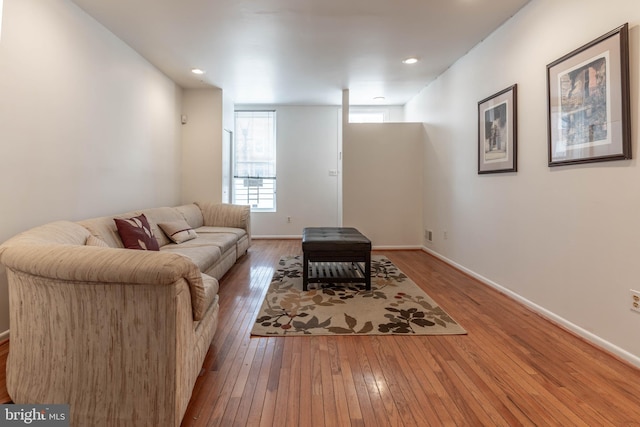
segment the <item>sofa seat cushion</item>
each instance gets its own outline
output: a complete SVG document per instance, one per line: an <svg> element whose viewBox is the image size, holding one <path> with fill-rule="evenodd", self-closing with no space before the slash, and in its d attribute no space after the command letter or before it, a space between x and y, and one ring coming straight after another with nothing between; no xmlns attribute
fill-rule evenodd
<svg viewBox="0 0 640 427"><path fill-rule="evenodd" d="M206 312L214 301L218 293L219 289L219 283L217 279L206 274L202 273L202 277L203 295L201 301L198 301L193 308L194 320L198 321L203 319Z"/></svg>
<svg viewBox="0 0 640 427"><path fill-rule="evenodd" d="M196 229L196 232L204 234L211 233L231 233L235 235L237 240L247 235L246 230L240 228L228 227L203 226Z"/></svg>
<svg viewBox="0 0 640 427"><path fill-rule="evenodd" d="M239 258L244 254L246 253L250 245L250 240L248 235L245 235L245 236L239 239L237 243L237 257Z"/></svg>
<svg viewBox="0 0 640 427"><path fill-rule="evenodd" d="M198 238L202 242L207 244L216 246L220 248L223 254L230 250L235 248L238 238L236 234L231 232L206 233L198 234Z"/></svg>
<svg viewBox="0 0 640 427"><path fill-rule="evenodd" d="M206 271L217 262L221 257L222 253L219 247L203 241L198 236L198 238L179 244L169 244L160 248L160 252L166 252L175 253L189 258L198 268L202 272Z"/></svg>

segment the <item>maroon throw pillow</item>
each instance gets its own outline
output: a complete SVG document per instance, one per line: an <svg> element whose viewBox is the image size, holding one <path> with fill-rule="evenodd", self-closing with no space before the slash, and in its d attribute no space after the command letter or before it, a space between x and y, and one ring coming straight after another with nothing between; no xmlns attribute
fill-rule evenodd
<svg viewBox="0 0 640 427"><path fill-rule="evenodd" d="M139 216L127 219L114 218L119 235L126 249L133 249L159 251L159 246L157 240L153 235L148 221L145 215L141 214Z"/></svg>

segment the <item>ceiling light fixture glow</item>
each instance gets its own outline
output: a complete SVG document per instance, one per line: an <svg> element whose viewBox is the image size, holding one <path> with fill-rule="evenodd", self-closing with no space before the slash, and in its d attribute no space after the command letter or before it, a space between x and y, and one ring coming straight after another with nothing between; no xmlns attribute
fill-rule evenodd
<svg viewBox="0 0 640 427"><path fill-rule="evenodd" d="M375 101L384 101L386 98L383 96L377 96L372 99Z"/></svg>
<svg viewBox="0 0 640 427"><path fill-rule="evenodd" d="M204 70L197 68L195 68L190 71L193 73L199 75L201 75L205 73L205 71L202 71Z"/></svg>
<svg viewBox="0 0 640 427"><path fill-rule="evenodd" d="M407 58L402 61L405 64L414 64L418 62L418 59L414 57L409 57L411 58Z"/></svg>

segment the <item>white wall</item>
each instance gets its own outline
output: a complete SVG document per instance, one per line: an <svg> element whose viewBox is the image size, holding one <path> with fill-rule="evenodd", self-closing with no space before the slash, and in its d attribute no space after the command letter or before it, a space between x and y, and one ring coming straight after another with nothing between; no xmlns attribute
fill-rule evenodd
<svg viewBox="0 0 640 427"><path fill-rule="evenodd" d="M630 311L630 288L640 288L637 264L640 251L640 169L638 163L639 86L640 10L637 0L534 0L507 23L461 59L406 106L407 120L425 122L424 226L434 229L435 241L428 248L524 299L527 303L586 337L635 363L640 363L640 314ZM633 160L548 168L547 159L546 65L626 22L630 23L632 129L633 133ZM518 83L518 173L478 176L477 171L477 102L515 83ZM447 229L448 241L442 238Z"/></svg>
<svg viewBox="0 0 640 427"><path fill-rule="evenodd" d="M345 127L343 149L343 224L347 227L355 227L370 239L375 247L419 247L421 244L423 176L423 126L418 123L385 123L381 124L347 124Z"/></svg>
<svg viewBox="0 0 640 427"><path fill-rule="evenodd" d="M183 95L182 114L187 116L187 123L182 126L182 203L191 203L195 201L207 201L220 202L222 198L222 150L223 128L223 93L221 89L215 88L207 89L185 89Z"/></svg>
<svg viewBox="0 0 640 427"><path fill-rule="evenodd" d="M405 121L404 110L403 106L388 106L389 116L388 122L395 123L399 122L403 122Z"/></svg>
<svg viewBox="0 0 640 427"><path fill-rule="evenodd" d="M176 204L179 200L180 140L179 120L181 89L121 41L69 1L5 0L1 37L0 44L0 242L28 228L57 219L75 220L142 208ZM0 332L9 330L6 274L0 272Z"/></svg>
<svg viewBox="0 0 640 427"><path fill-rule="evenodd" d="M235 121L235 113L234 115L235 105L233 99L227 93L223 91L223 102L222 123L223 129L222 133L221 162L222 186L221 195L223 203L230 203L232 195L232 185L233 179L231 176L233 158L232 157Z"/></svg>
<svg viewBox="0 0 640 427"><path fill-rule="evenodd" d="M349 107L350 111L359 112L382 112L385 118L385 122L392 123L405 122L405 113L404 106L388 105L376 105L356 106L352 105Z"/></svg>
<svg viewBox="0 0 640 427"><path fill-rule="evenodd" d="M333 106L236 106L237 110L247 109L276 110L277 154L276 162L277 174L277 212L252 212L252 234L256 236L279 236L294 237L301 236L303 227L320 226L338 226L338 176L329 176L329 169L338 169L339 129L338 125L340 108ZM287 217L291 217L291 222L287 223Z"/></svg>

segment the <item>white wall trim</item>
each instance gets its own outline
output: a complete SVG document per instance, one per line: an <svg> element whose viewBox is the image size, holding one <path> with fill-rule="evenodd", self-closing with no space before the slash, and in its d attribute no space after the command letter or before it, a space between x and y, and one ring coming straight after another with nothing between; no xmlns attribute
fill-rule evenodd
<svg viewBox="0 0 640 427"><path fill-rule="evenodd" d="M516 293L481 275L457 263L433 250L423 246L422 251L430 254L487 285L495 289L525 306L550 321L557 324L598 347L640 368L640 358L629 352L576 325L560 316L538 305Z"/></svg>
<svg viewBox="0 0 640 427"><path fill-rule="evenodd" d="M381 245L379 246L372 246L372 250L420 250L424 248L419 245ZM252 234L251 239L254 240L279 240L277 239L288 240L294 239L301 240L303 235L263 235L253 236Z"/></svg>
<svg viewBox="0 0 640 427"><path fill-rule="evenodd" d="M422 249L422 246L418 245L381 245L379 246L374 246L373 245L372 250L418 250Z"/></svg>
<svg viewBox="0 0 640 427"><path fill-rule="evenodd" d="M252 235L251 238L253 240L276 240L281 239L286 240L293 239L297 239L301 240L302 239L302 235L258 235L256 236Z"/></svg>
<svg viewBox="0 0 640 427"><path fill-rule="evenodd" d="M2 341L9 338L10 334L10 330L3 331L5 332L0 333L0 341Z"/></svg>

